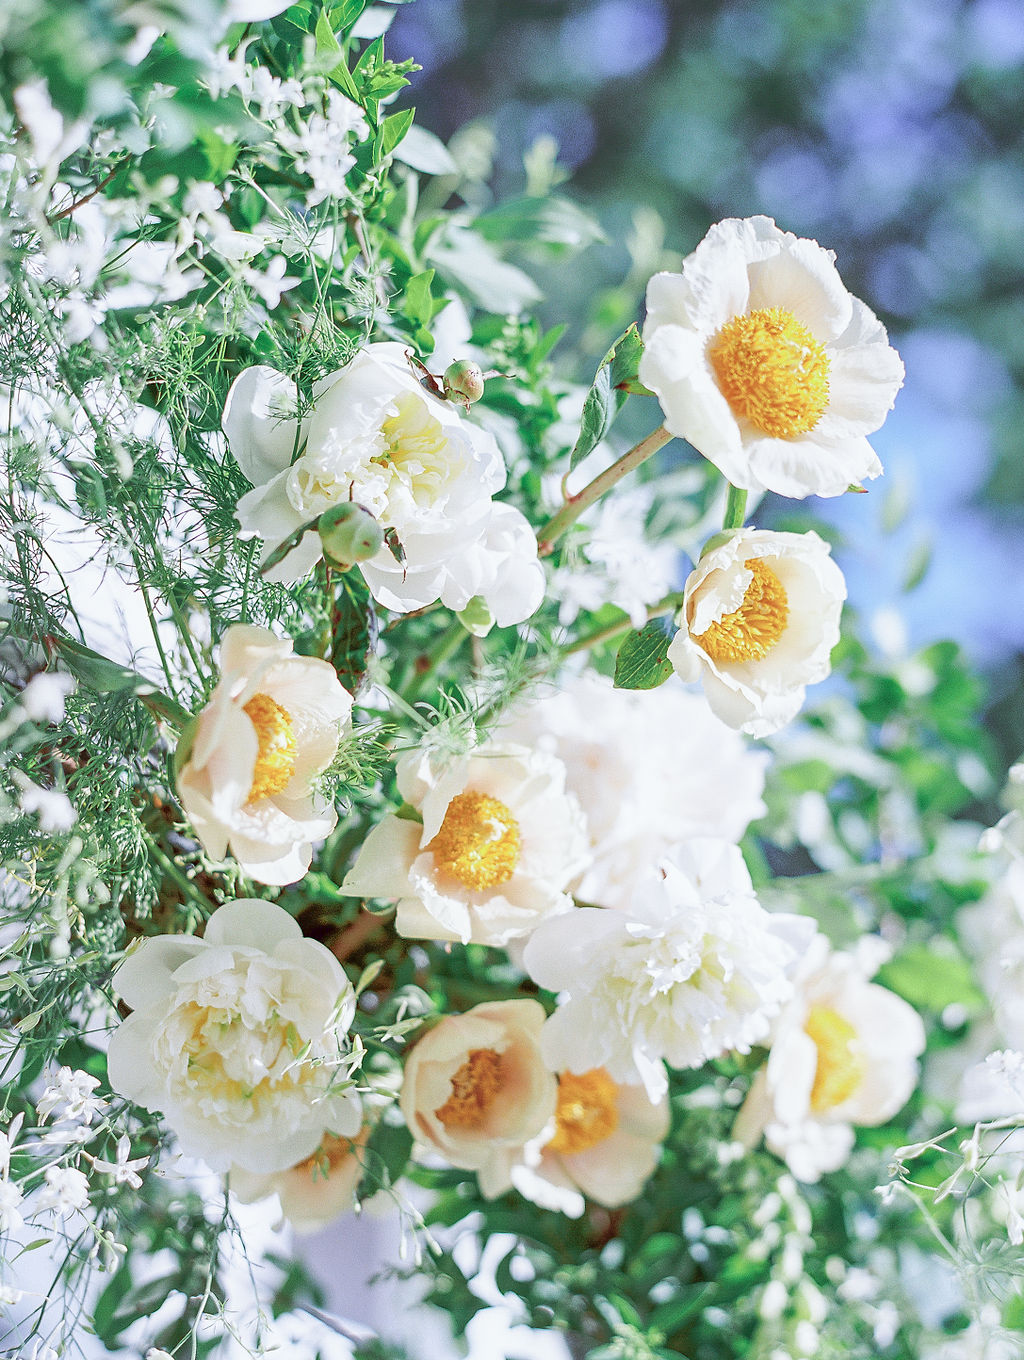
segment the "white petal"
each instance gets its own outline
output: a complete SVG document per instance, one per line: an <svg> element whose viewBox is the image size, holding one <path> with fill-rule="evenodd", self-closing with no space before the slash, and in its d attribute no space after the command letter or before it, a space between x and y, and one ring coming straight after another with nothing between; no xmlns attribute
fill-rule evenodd
<svg viewBox="0 0 1024 1360"><path fill-rule="evenodd" d="M278 945L287 940L302 939L301 927L284 909L274 903L260 899L236 899L220 906L212 915L207 925L204 938L210 945L239 945L257 948L272 954Z"/></svg>
<svg viewBox="0 0 1024 1360"><path fill-rule="evenodd" d="M361 847L355 863L341 884L341 892L364 897L401 898L408 896L411 889L409 870L418 854L421 829L419 823L388 815L372 829Z"/></svg>
<svg viewBox="0 0 1024 1360"><path fill-rule="evenodd" d="M254 487L261 487L289 466L301 435L301 429L295 414L298 406L298 390L292 381L274 369L260 365L245 369L235 380L228 393L221 422L230 449L243 473Z"/></svg>
<svg viewBox="0 0 1024 1360"><path fill-rule="evenodd" d="M785 246L779 253L766 260L749 265L750 289L749 311L778 306L792 313L796 319L807 327L819 342L831 341L842 334L849 324L852 316L852 299L842 282L830 254L815 242L787 235Z"/></svg>
<svg viewBox="0 0 1024 1360"><path fill-rule="evenodd" d="M113 983L115 990L124 1002L134 1010L147 1007L162 997L171 995L176 989L172 975L177 968L203 949L203 941L193 936L164 935L145 939L123 962L114 975Z"/></svg>

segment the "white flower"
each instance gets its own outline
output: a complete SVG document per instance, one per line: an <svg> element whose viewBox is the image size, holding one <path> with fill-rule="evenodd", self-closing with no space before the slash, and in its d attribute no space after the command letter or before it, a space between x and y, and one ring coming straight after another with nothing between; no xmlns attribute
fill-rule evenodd
<svg viewBox="0 0 1024 1360"><path fill-rule="evenodd" d="M188 1155L203 1157L215 1170L233 1165L261 1173L279 1171L314 1152L326 1130L352 1136L361 1124L357 1100L339 1084L343 1045L354 1011L354 994L340 964L324 946L303 936L297 923L281 908L264 900L235 900L215 910L203 937L161 936L149 938L125 960L115 977L116 990L134 1012L112 1035L108 1056L109 1081L114 1089L147 1108L162 1113Z"/></svg>
<svg viewBox="0 0 1024 1360"><path fill-rule="evenodd" d="M649 283L640 380L658 394L669 431L688 440L737 487L800 498L810 495L835 496L883 469L866 437L881 426L903 380L903 366L875 315L845 289L835 268L833 254L812 241L780 231L770 218L728 219L716 225L683 264L682 274L659 273Z"/></svg>
<svg viewBox="0 0 1024 1360"><path fill-rule="evenodd" d="M41 672L32 677L19 696L18 701L27 718L33 722L58 723L63 719L65 700L74 690L76 683L73 677L63 672Z"/></svg>
<svg viewBox="0 0 1024 1360"><path fill-rule="evenodd" d="M767 754L750 750L747 742L713 716L705 699L672 681L653 691L640 693L614 688L610 679L589 671L558 681L559 688L519 707L502 727L500 736L556 755L566 766L566 785L584 810L593 861L573 888L577 898L601 906L622 906L630 901L637 878L679 843L700 836L738 842L750 822L765 813L761 798Z"/></svg>
<svg viewBox="0 0 1024 1360"><path fill-rule="evenodd" d="M24 1113L18 1113L11 1122L6 1132L0 1131L0 1180L6 1181L10 1170L10 1158L16 1147L16 1140L22 1126L24 1118Z"/></svg>
<svg viewBox="0 0 1024 1360"><path fill-rule="evenodd" d="M757 737L769 735L791 720L800 710L807 686L829 675L831 651L839 639L839 624L846 588L842 573L831 559L829 545L812 532L800 534L740 528L705 553L686 581L678 631L669 646L667 654L677 673L688 683L700 679L712 711L726 724Z"/></svg>
<svg viewBox="0 0 1024 1360"><path fill-rule="evenodd" d="M86 1176L79 1170L69 1167L49 1166L44 1173L44 1184L38 1195L37 1205L40 1210L52 1210L63 1216L87 1207L89 1186Z"/></svg>
<svg viewBox="0 0 1024 1360"><path fill-rule="evenodd" d="M307 422L279 419L280 413L298 409L298 392L289 380L267 368L243 371L230 391L222 424L231 450L255 488L238 502L242 535L264 539L268 553L303 526L340 502L357 501L397 536L402 562L387 545L360 567L376 601L402 613L440 600L452 610L463 610L475 596L481 596L500 627L519 622L536 609L543 595L543 577L532 532L523 516L511 506L493 503L492 495L503 487L507 475L494 437L462 417L456 405L427 394L413 373L400 344L373 344L360 351L346 367L317 384L314 409ZM292 582L307 573L321 556L320 535L310 529L285 559L267 572L268 579Z"/></svg>
<svg viewBox="0 0 1024 1360"><path fill-rule="evenodd" d="M555 1209L577 1218L585 1211L585 1196L606 1208L617 1208L637 1198L658 1163L661 1143L669 1131L670 1117L667 1094L653 1102L643 1086L616 1084L602 1068L581 1074L559 1073L555 1130L551 1139L528 1146L523 1161L511 1169L512 1183L519 1192L542 1207Z"/></svg>
<svg viewBox="0 0 1024 1360"><path fill-rule="evenodd" d="M345 177L356 161L349 148L349 137L362 141L369 134L369 128L361 108L334 89L329 89L326 96L327 113L315 112L304 119L298 132L286 125L279 126L276 139L279 146L293 156L297 172L310 176L314 186L306 195L307 206L314 207L326 198L345 198L348 193Z"/></svg>
<svg viewBox="0 0 1024 1360"><path fill-rule="evenodd" d="M283 255L273 257L264 272L248 267L242 273L245 281L261 299L268 310L272 310L280 304L282 294L293 287L301 281L299 276L286 276L287 261Z"/></svg>
<svg viewBox="0 0 1024 1360"><path fill-rule="evenodd" d="M63 1106L62 1118L80 1120L86 1125L90 1124L94 1115L105 1108L106 1102L92 1093L100 1081L87 1072L65 1066L60 1068L54 1081L47 1086L36 1106L37 1115L41 1123L57 1109Z"/></svg>
<svg viewBox="0 0 1024 1360"><path fill-rule="evenodd" d="M259 1174L231 1167L229 1183L231 1191L244 1203L254 1203L276 1193L283 1213L298 1232L313 1232L327 1225L354 1207L356 1191L364 1171L364 1150L372 1128L366 1123L355 1138L326 1134L312 1155L285 1170L270 1174Z"/></svg>
<svg viewBox="0 0 1024 1360"><path fill-rule="evenodd" d="M397 930L407 937L474 942L500 946L529 934L544 917L573 907L565 889L587 862L585 825L576 800L565 792L565 769L557 758L514 745L487 744L461 757L446 758L424 751L409 751L396 764L398 790L423 821L388 815L370 832L341 891L366 897L398 898Z"/></svg>
<svg viewBox="0 0 1024 1360"><path fill-rule="evenodd" d="M74 807L65 793L60 790L41 788L20 771L14 770L13 776L20 790L19 802L22 813L26 815L38 814L40 832L51 834L69 830L75 823L77 815Z"/></svg>
<svg viewBox="0 0 1024 1360"><path fill-rule="evenodd" d="M11 1286L0 1284L0 1309L13 1306L20 1302L23 1296L23 1291Z"/></svg>
<svg viewBox="0 0 1024 1360"><path fill-rule="evenodd" d="M125 1184L133 1188L141 1188L144 1179L138 1174L140 1168L149 1167L149 1156L130 1159L131 1146L129 1136L125 1133L118 1141L116 1149L116 1160L112 1163L85 1153L96 1171L113 1176L115 1185Z"/></svg>
<svg viewBox="0 0 1024 1360"><path fill-rule="evenodd" d="M464 1014L446 1016L415 1044L407 1060L400 1100L406 1123L416 1139L454 1165L476 1171L482 1192L488 1199L509 1189L511 1167L520 1160L524 1145L541 1135L553 1118L556 1106L556 1079L542 1061L538 1045L545 1010L531 998L480 1004Z"/></svg>
<svg viewBox="0 0 1024 1360"><path fill-rule="evenodd" d="M695 1067L733 1048L744 1052L768 1033L770 1019L793 992L785 972L795 956L794 942L806 924L801 918L768 915L756 899L739 849L723 843L697 840L687 844L637 882L633 905L623 910L584 908L540 924L523 950L526 969L539 985L567 996L545 1026L541 1049L550 1068L580 1073L602 1066L616 1082L643 1083L652 1102L660 1100L668 1086L662 1060L677 1068Z"/></svg>
<svg viewBox="0 0 1024 1360"><path fill-rule="evenodd" d="M212 859L223 859L229 848L246 873L258 882L280 885L298 881L310 867L313 841L327 835L337 823L337 813L315 790L315 780L334 760L340 736L349 723L352 701L329 662L293 654L291 643L262 628L234 624L223 636L220 655L222 677L199 715L176 779L179 797L200 841Z"/></svg>
<svg viewBox="0 0 1024 1360"><path fill-rule="evenodd" d="M790 1170L799 1180L811 1182L844 1164L854 1143L853 1125L877 1125L886 1122L904 1106L917 1081L917 1058L926 1043L921 1019L908 1004L888 990L867 980L877 968L878 955L866 950L832 953L824 936L817 935L794 974L795 994L773 1023L768 1064L756 1075L733 1135L750 1147L764 1134L768 1147L787 1162Z"/></svg>
<svg viewBox="0 0 1024 1360"><path fill-rule="evenodd" d="M19 1186L5 1178L0 1180L0 1232L14 1234L18 1232L25 1222L20 1210L24 1196Z"/></svg>

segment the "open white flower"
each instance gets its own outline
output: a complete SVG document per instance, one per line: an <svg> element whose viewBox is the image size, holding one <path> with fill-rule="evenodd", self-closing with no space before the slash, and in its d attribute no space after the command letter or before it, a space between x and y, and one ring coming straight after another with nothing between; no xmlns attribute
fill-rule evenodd
<svg viewBox="0 0 1024 1360"><path fill-rule="evenodd" d="M540 1136L555 1116L557 1081L542 1061L538 1042L545 1015L542 1005L528 998L507 1001L481 1004L463 1014L446 1016L415 1044L406 1062L400 1104L408 1127L418 1141L454 1165L476 1171L482 1193L490 1199L511 1186L511 1167L519 1161L525 1144Z"/></svg>
<svg viewBox="0 0 1024 1360"><path fill-rule="evenodd" d="M113 1032L108 1053L108 1076L115 1091L164 1116L187 1154L201 1157L215 1170L233 1165L258 1173L278 1172L315 1153L326 1131L353 1137L361 1127L360 1103L343 1081L344 1043L356 1006L353 991L339 962L322 944L303 937L299 925L281 907L267 901L238 899L216 909L203 936L152 936L126 958L115 977L115 988L134 1013Z"/></svg>
<svg viewBox="0 0 1024 1360"><path fill-rule="evenodd" d="M761 216L718 222L683 264L682 273L658 273L649 281L640 380L658 394L668 431L689 441L737 487L795 497L841 495L851 484L880 475L882 467L866 436L880 428L903 381L904 367L875 314L846 290L835 267L833 254L812 241L781 231L770 218Z"/></svg>
<svg viewBox="0 0 1024 1360"><path fill-rule="evenodd" d="M197 716L190 743L187 738L177 773L178 795L206 852L215 860L223 859L229 848L246 873L258 882L282 885L300 880L311 864L312 842L327 835L337 823L337 813L315 792L315 780L331 763L351 713L352 701L329 662L295 655L291 643L262 628L235 624L225 632L220 653L222 676L208 703Z"/></svg>
<svg viewBox="0 0 1024 1360"><path fill-rule="evenodd" d="M590 671L560 680L558 689L521 705L502 728L501 736L556 755L565 765L567 788L579 801L585 815L593 860L573 889L577 898L609 908L630 902L637 879L675 845L698 836L738 842L752 820L764 814L762 794L767 754L751 750L744 740L712 714L705 697L687 692L676 680L644 694L615 688L609 678Z"/></svg>
<svg viewBox="0 0 1024 1360"><path fill-rule="evenodd" d="M277 1193L282 1212L297 1232L313 1232L327 1225L354 1208L356 1190L364 1172L364 1151L372 1127L367 1123L354 1138L327 1133L313 1154L282 1171L262 1175L233 1166L230 1172L230 1190L244 1203L254 1203Z"/></svg>
<svg viewBox="0 0 1024 1360"><path fill-rule="evenodd" d="M492 743L450 760L425 751L408 751L396 764L398 790L423 821L389 815L371 831L341 889L360 896L398 899L396 929L406 937L461 941L503 946L530 933L543 918L573 907L565 889L588 862L585 822L575 799L565 791L565 768L556 757L518 746Z"/></svg>
<svg viewBox="0 0 1024 1360"><path fill-rule="evenodd" d="M668 1087L663 1061L677 1068L694 1067L731 1049L745 1052L768 1033L770 1020L793 992L787 974L806 923L800 918L768 914L757 901L739 849L720 842L696 840L688 843L637 882L633 905L623 910L584 908L541 924L526 944L523 957L528 973L542 986L567 997L545 1024L541 1052L552 1070L582 1073L602 1066L616 1082L643 1083L652 1102L660 1101Z"/></svg>
<svg viewBox="0 0 1024 1360"><path fill-rule="evenodd" d="M545 1141L539 1140L525 1150L524 1160L511 1169L511 1180L517 1191L542 1207L559 1210L571 1217L580 1217L586 1208L584 1196L605 1207L615 1209L636 1199L658 1163L661 1144L669 1131L670 1117L667 1095L653 1102L643 1086L616 1084L603 1068L580 1074L559 1073L554 1135Z"/></svg>
<svg viewBox="0 0 1024 1360"><path fill-rule="evenodd" d="M795 993L773 1024L768 1062L757 1075L735 1125L735 1138L752 1147L763 1134L769 1148L784 1159L797 1179L810 1182L844 1164L854 1143L853 1125L877 1125L886 1122L905 1104L917 1081L917 1058L926 1044L923 1023L911 1006L887 989L867 980L877 970L880 956L868 940L860 951L832 953L825 936L817 935L794 974Z"/></svg>
<svg viewBox="0 0 1024 1360"><path fill-rule="evenodd" d="M842 574L831 558L829 545L813 532L800 534L741 528L705 553L685 583L679 630L668 647L668 657L683 681L701 681L712 711L725 723L758 738L773 733L796 716L803 704L806 686L824 679L831 671L831 653L839 638L839 622L847 588Z"/></svg>
<svg viewBox="0 0 1024 1360"><path fill-rule="evenodd" d="M277 420L274 412L298 410L298 393L291 381L265 368L243 371L229 393L223 424L232 452L256 488L241 498L237 511L243 535L262 538L268 552L325 511L349 500L364 506L397 537L403 561L386 545L359 566L376 601L401 613L441 600L449 609L463 610L474 596L482 596L499 626L517 623L535 611L542 599L544 580L532 531L519 511L491 500L507 478L495 437L462 417L457 405L427 393L413 373L401 345L385 341L363 348L345 367L316 385L313 412L301 426L294 416ZM322 554L319 535L310 529L289 554L266 574L270 579L291 582L308 572Z"/></svg>

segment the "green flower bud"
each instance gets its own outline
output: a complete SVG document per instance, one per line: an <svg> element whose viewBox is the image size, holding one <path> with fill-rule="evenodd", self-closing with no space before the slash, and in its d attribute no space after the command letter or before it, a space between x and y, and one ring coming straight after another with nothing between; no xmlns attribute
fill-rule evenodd
<svg viewBox="0 0 1024 1360"><path fill-rule="evenodd" d="M480 366L473 361L463 360L450 363L443 376L444 393L448 399L462 399L469 404L480 399L484 391L484 377Z"/></svg>
<svg viewBox="0 0 1024 1360"><path fill-rule="evenodd" d="M484 598L480 596L473 596L464 609L458 612L457 617L464 628L474 636L483 637L489 633L494 623L494 618Z"/></svg>
<svg viewBox="0 0 1024 1360"><path fill-rule="evenodd" d="M383 529L376 518L364 507L354 502L341 502L319 516L318 524L325 560L331 565L346 569L355 563L369 560L379 551L384 541Z"/></svg>

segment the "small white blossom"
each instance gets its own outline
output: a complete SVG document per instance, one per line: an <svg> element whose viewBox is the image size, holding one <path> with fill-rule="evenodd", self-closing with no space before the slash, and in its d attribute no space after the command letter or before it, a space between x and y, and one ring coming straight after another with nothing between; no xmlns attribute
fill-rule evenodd
<svg viewBox="0 0 1024 1360"><path fill-rule="evenodd" d="M18 1185L6 1179L0 1179L0 1232L15 1234L23 1226L24 1219L20 1209L24 1199L23 1193Z"/></svg>
<svg viewBox="0 0 1024 1360"><path fill-rule="evenodd" d="M38 1207L43 1210L52 1210L64 1216L88 1206L89 1183L85 1175L76 1168L49 1166L44 1173L44 1186L39 1190Z"/></svg>
<svg viewBox="0 0 1024 1360"><path fill-rule="evenodd" d="M12 1286L0 1284L0 1308L10 1307L17 1304L23 1296L23 1291Z"/></svg>
<svg viewBox="0 0 1024 1360"><path fill-rule="evenodd" d="M35 1109L41 1123L60 1106L64 1106L62 1118L80 1120L86 1124L90 1124L94 1115L105 1107L106 1101L91 1094L99 1084L99 1080L86 1072L64 1066L60 1068L55 1079L44 1091Z"/></svg>
<svg viewBox="0 0 1024 1360"><path fill-rule="evenodd" d="M6 1132L0 1132L0 1179L6 1179L9 1173L11 1156L16 1147L16 1140L22 1126L24 1118L23 1113L19 1113L11 1122Z"/></svg>
<svg viewBox="0 0 1024 1360"><path fill-rule="evenodd" d="M246 268L243 272L244 280L262 300L268 310L272 310L278 306L284 292L296 286L300 281L299 276L290 276L286 274L287 262L284 256L278 255L271 260L265 271L260 271L254 268Z"/></svg>
<svg viewBox="0 0 1024 1360"><path fill-rule="evenodd" d="M39 827L43 833L51 834L69 830L77 820L77 814L67 795L61 790L43 788L33 782L20 771L14 771L14 777L20 789L19 802L21 810L26 816L38 813Z"/></svg>
<svg viewBox="0 0 1024 1360"><path fill-rule="evenodd" d="M136 1189L142 1187L143 1179L138 1173L139 1168L148 1167L149 1157L130 1159L131 1144L129 1136L125 1134L117 1141L116 1158L113 1163L94 1157L89 1158L95 1170L113 1176L115 1185L125 1184Z"/></svg>
<svg viewBox="0 0 1024 1360"><path fill-rule="evenodd" d="M327 198L345 198L348 193L345 177L356 161L349 149L349 137L362 140L370 133L361 108L334 89L327 93L327 114L316 112L309 116L298 131L287 128L279 129L277 143L294 157L296 171L313 179L313 189L306 194L307 204L312 208Z"/></svg>
<svg viewBox="0 0 1024 1360"><path fill-rule="evenodd" d="M65 700L75 689L76 683L73 677L63 672L42 672L31 678L19 697L18 702L30 721L57 724L63 719Z"/></svg>

